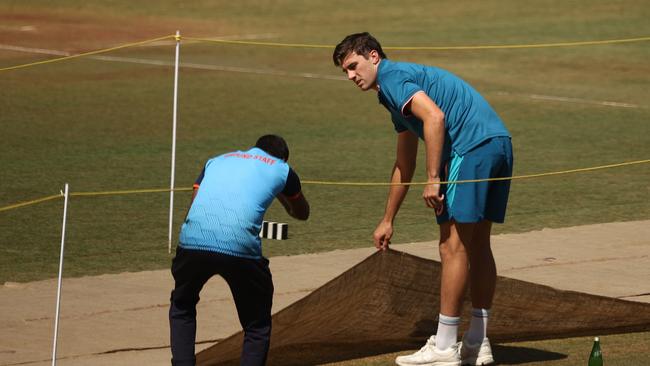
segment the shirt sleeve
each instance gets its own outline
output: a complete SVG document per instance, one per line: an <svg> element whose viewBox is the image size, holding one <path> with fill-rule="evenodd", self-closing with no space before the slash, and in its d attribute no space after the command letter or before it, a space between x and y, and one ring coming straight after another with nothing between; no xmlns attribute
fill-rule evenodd
<svg viewBox="0 0 650 366"><path fill-rule="evenodd" d="M282 193L290 199L296 197L301 191L301 185L300 180L298 176L292 168L289 168L289 170L286 183Z"/></svg>
<svg viewBox="0 0 650 366"><path fill-rule="evenodd" d="M403 110L417 92L422 91L422 88L412 79L410 75L404 72L389 72L385 77L381 87L389 103L404 117L408 117L410 114Z"/></svg>

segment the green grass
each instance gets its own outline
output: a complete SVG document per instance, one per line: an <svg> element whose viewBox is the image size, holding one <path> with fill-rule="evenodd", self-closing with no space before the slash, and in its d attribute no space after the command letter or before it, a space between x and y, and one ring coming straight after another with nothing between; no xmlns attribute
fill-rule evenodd
<svg viewBox="0 0 650 366"><path fill-rule="evenodd" d="M522 6L515 0L471 2L376 2L371 6L346 2L246 1L145 2L107 1L31 1L4 1L0 10L9 25L39 25L49 17L92 19L99 31L116 32L115 41L78 30L76 22L58 24L67 36L54 40L16 32L0 35L0 43L56 49L97 49L168 33L180 23L192 27L195 37L237 34L270 34L268 41L335 44L347 33L370 29L385 45L455 45L539 43L621 38L650 35L650 9L644 1L542 1ZM167 187L169 183L173 69L168 67L80 59L0 73L0 206L55 194L69 181L73 192ZM439 65L467 79L492 103L514 136L516 175L594 166L650 157L649 49L648 42L587 47L476 51L389 51L390 58ZM305 180L387 182L394 157L395 137L387 114L378 104L374 93L360 93L350 82L274 75L181 69L176 186L189 188L206 159L220 153L250 146L261 133L283 134L291 146L291 164ZM65 276L73 276L167 268L171 257L167 252L167 193L101 197L73 197L69 207ZM507 223L494 228L497 233L520 232L543 228L650 218L648 191L649 165L645 165L513 183ZM304 191L312 205L312 218L304 224L292 220L274 203L267 218L290 223L290 241L265 241L265 255L295 254L371 245L371 234L383 211L386 187L340 187L304 185ZM62 202L58 200L0 213L0 282L37 280L57 276ZM298 49L183 43L181 59L185 62L286 72L342 76L332 65L330 50ZM394 242L434 240L438 232L431 213L420 201L421 188L414 187L398 217ZM115 51L109 55L173 61L173 46L154 46ZM533 100L531 94L631 103L641 108L617 108L588 104ZM0 67L46 59L42 56L0 50ZM113 23L138 25L137 17L159 25L160 32L149 29L119 34ZM189 200L189 193L176 194L175 237ZM420 151L417 181L424 178L424 148Z"/></svg>
<svg viewBox="0 0 650 366"><path fill-rule="evenodd" d="M294 0L269 1L247 0L234 2L221 0L134 2L119 0L96 0L85 2L70 0L57 1L33 0L27 5L17 0L5 0L2 6L7 12L23 9L47 10L62 13L76 12L84 14L97 14L119 16L141 16L154 18L199 20L216 23L221 27L247 33L281 33L285 40L321 42L331 45L339 40L332 36L341 36L364 28L381 35L386 45L445 43L553 42L561 40L590 40L596 38L618 38L629 35L647 35L649 8L643 0L609 1L604 0L567 2L559 0L550 0L522 3L511 0L449 1L426 2L409 0L397 3L384 0L361 4L351 4L347 1L309 2Z"/></svg>
<svg viewBox="0 0 650 366"><path fill-rule="evenodd" d="M579 337L575 338L497 344L493 344L493 354L498 365L555 366L565 366L586 365L593 345L593 337ZM610 366L646 365L650 362L650 356L647 351L650 347L650 332L635 333L601 336L600 341L604 364ZM393 365L395 359L398 355L412 353L414 350L328 364L332 366L370 366Z"/></svg>

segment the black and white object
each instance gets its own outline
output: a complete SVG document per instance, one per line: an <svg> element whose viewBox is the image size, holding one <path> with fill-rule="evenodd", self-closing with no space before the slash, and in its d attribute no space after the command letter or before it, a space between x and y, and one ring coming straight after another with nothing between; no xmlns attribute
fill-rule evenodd
<svg viewBox="0 0 650 366"><path fill-rule="evenodd" d="M288 239L288 223L282 223L263 221L261 230L259 236L261 238L271 239L278 240L284 240Z"/></svg>

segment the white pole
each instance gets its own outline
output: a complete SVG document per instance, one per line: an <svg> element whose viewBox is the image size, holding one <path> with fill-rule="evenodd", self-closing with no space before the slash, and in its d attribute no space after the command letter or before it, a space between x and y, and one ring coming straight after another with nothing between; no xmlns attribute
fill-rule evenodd
<svg viewBox="0 0 650 366"><path fill-rule="evenodd" d="M175 163L176 141L177 117L178 84L179 64L180 39L180 31L177 30L175 37L176 41L175 58L174 90L173 103L173 131L172 146L171 169L170 196L169 224L168 239L168 253L171 253L171 247L173 223L174 192L175 176Z"/></svg>
<svg viewBox="0 0 650 366"><path fill-rule="evenodd" d="M57 292L56 307L55 323L54 330L53 351L52 356L52 366L56 365L57 344L58 336L58 326L60 310L61 289L62 281L62 277L64 258L64 251L65 235L67 212L68 201L69 193L68 195L69 190L68 183L65 184L64 201L64 206L63 217L62 230L59 267Z"/></svg>

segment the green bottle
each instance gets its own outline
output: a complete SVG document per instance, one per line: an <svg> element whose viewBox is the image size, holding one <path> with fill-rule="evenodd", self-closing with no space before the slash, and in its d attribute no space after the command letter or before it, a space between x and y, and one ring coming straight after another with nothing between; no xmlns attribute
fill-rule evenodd
<svg viewBox="0 0 650 366"><path fill-rule="evenodd" d="M600 346L599 337L595 337L593 346L589 357L588 366L603 366L603 360Z"/></svg>

